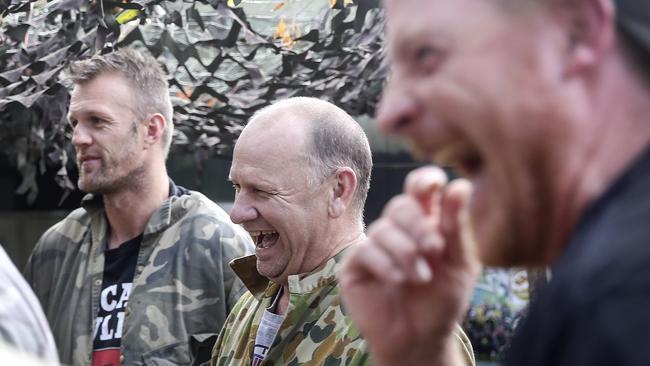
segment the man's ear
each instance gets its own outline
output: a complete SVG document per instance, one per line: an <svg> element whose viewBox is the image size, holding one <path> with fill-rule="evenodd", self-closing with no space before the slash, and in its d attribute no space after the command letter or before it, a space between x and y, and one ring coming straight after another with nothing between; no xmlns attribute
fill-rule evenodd
<svg viewBox="0 0 650 366"><path fill-rule="evenodd" d="M149 116L145 124L145 131L144 140L147 146L151 146L155 145L157 141L161 140L165 130L167 122L164 116L160 113L156 113Z"/></svg>
<svg viewBox="0 0 650 366"><path fill-rule="evenodd" d="M339 167L334 174L328 210L329 215L334 218L340 217L349 207L353 199L357 184L357 179L356 175L352 169L348 167Z"/></svg>
<svg viewBox="0 0 650 366"><path fill-rule="evenodd" d="M575 0L572 4L566 6L569 35L569 56L564 76L570 77L588 70L602 61L607 53L613 46L616 35L615 11L611 0Z"/></svg>

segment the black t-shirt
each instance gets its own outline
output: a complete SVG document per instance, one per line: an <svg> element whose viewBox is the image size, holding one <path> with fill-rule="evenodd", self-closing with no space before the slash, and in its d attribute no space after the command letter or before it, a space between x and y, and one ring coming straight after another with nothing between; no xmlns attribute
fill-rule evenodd
<svg viewBox="0 0 650 366"><path fill-rule="evenodd" d="M604 366L650 365L650 246L650 147L622 177L609 188L604 195L588 208L560 259L553 268L553 278L531 306L527 319L523 322L514 340L505 365L520 366L552 366L575 365Z"/></svg>
<svg viewBox="0 0 650 366"><path fill-rule="evenodd" d="M117 248L105 251L105 265L98 314L94 325L93 366L120 366L120 347L125 313L124 312L127 305L135 270L137 259L142 238L142 234L122 244Z"/></svg>
<svg viewBox="0 0 650 366"><path fill-rule="evenodd" d="M120 366L120 348L125 312L131 289L143 234L130 240L111 250L104 250L105 262L98 314L94 325L92 366ZM169 183L169 197L180 197L191 193L186 188L176 185L170 178Z"/></svg>

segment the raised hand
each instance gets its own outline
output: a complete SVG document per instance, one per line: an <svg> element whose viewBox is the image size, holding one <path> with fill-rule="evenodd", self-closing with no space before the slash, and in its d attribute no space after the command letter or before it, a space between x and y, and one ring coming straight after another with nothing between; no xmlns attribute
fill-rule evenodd
<svg viewBox="0 0 650 366"><path fill-rule="evenodd" d="M448 184L444 172L436 167L426 167L411 172L406 180L404 193L392 199L385 208L381 218L370 226L367 240L353 248L339 274L345 303L355 323L368 342L375 364L382 365L420 364L424 365L460 363L460 353L455 348L458 343L453 330L465 314L476 277L480 269L468 223L467 206L471 190L470 182L459 179Z"/></svg>

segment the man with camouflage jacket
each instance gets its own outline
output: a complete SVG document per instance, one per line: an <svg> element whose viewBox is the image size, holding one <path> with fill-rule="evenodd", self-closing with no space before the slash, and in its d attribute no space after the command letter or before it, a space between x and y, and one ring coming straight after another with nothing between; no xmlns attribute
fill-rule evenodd
<svg viewBox="0 0 650 366"><path fill-rule="evenodd" d="M368 190L372 161L367 139L362 129L348 114L330 103L310 98L291 98L277 103L258 112L244 129L235 146L230 176L237 193L231 213L232 220L243 225L256 242L256 255L237 259L230 265L249 290L238 302L226 321L213 352L212 365L361 365L369 363L365 342L347 315L341 301L336 273L340 262L349 247L364 239L363 209ZM471 347L468 343L461 343L471 363Z"/></svg>
<svg viewBox="0 0 650 366"><path fill-rule="evenodd" d="M70 64L66 77L74 83L69 114L79 169L79 189L89 193L82 202L82 207L48 230L39 241L28 263L25 273L42 305L52 329L62 362L75 365L103 365L198 364L209 359L209 350L230 309L244 289L229 269L226 263L252 250L249 236L231 222L223 210L203 195L177 186L168 178L165 165L172 134L172 110L166 80L160 67L152 57L127 49Z"/></svg>

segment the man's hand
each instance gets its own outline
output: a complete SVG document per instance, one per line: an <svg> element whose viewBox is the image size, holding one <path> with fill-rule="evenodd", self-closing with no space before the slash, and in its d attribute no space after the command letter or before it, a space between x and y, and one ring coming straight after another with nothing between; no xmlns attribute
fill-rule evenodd
<svg viewBox="0 0 650 366"><path fill-rule="evenodd" d="M468 226L467 205L471 190L470 182L458 180L448 184L444 172L436 167L426 167L411 172L406 180L404 193L392 199L385 208L381 218L370 226L367 240L354 248L346 260L339 275L345 303L355 323L368 342L374 362L379 365L416 365L451 364L460 357L455 349L454 328L465 314L476 277L480 268Z"/></svg>

